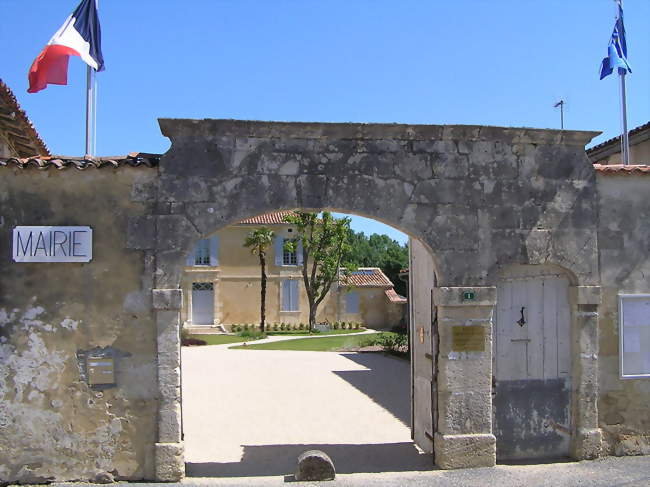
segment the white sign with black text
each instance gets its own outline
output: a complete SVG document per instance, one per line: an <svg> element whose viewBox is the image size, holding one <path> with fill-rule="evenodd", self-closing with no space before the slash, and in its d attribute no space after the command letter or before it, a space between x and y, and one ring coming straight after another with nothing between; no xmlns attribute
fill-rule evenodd
<svg viewBox="0 0 650 487"><path fill-rule="evenodd" d="M13 261L18 262L89 262L92 258L92 229L87 226L16 226L13 230Z"/></svg>

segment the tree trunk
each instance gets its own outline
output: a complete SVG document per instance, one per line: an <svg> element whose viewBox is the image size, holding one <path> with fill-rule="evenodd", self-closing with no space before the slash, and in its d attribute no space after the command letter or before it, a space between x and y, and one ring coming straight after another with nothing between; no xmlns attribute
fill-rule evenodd
<svg viewBox="0 0 650 487"><path fill-rule="evenodd" d="M266 290L267 278L265 270L265 258L264 254L260 251L259 258L260 256L261 276L261 317L260 324L261 332L264 333L265 331L265 306Z"/></svg>
<svg viewBox="0 0 650 487"><path fill-rule="evenodd" d="M312 333L315 329L317 305L310 303L309 318L309 329Z"/></svg>

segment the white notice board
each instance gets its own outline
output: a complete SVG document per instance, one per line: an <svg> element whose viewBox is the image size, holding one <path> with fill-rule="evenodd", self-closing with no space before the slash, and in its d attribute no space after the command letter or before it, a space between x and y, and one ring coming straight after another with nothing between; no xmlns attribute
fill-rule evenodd
<svg viewBox="0 0 650 487"><path fill-rule="evenodd" d="M650 378L650 294L621 294L619 298L619 341L620 373L622 378Z"/></svg>

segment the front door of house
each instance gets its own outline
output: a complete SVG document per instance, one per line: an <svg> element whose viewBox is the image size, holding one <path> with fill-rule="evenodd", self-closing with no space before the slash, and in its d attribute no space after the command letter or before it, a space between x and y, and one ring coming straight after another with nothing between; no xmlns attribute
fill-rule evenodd
<svg viewBox="0 0 650 487"><path fill-rule="evenodd" d="M196 282L192 284L192 303L191 301L192 321L191 319L193 325L214 325L214 290L213 283L209 282Z"/></svg>
<svg viewBox="0 0 650 487"><path fill-rule="evenodd" d="M551 275L547 276L527 277L501 281L497 289L498 297L496 327L494 338L494 377L493 398L494 432L497 439L497 459L501 461L513 460L564 457L569 455L571 423L570 408L570 313L568 299L568 281L564 276Z"/></svg>

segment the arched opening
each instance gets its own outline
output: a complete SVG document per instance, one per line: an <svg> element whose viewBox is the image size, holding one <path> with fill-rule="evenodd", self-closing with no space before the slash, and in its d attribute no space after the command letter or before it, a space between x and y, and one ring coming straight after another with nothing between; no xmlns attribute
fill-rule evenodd
<svg viewBox="0 0 650 487"><path fill-rule="evenodd" d="M308 306L301 274L302 256L284 248L283 243L295 236L296 227L283 219L289 210L245 218L222 228L193 243L184 263L181 284L184 302L179 315L187 336L219 345L182 348L182 400L186 471L187 476L235 476L284 475L293 471L298 454L311 449L321 449L331 457L339 473L424 470L433 468L434 409L433 360L436 339L432 328L434 308L431 299L435 276L434 259L425 243L413 238L398 233L401 245L396 245L389 236L360 235L365 226L362 222L351 230L352 245L373 245L377 266L365 260L345 279L337 279L317 312L318 334L308 334ZM262 226L273 231L273 238L266 249L266 338L259 340L260 302L260 267L258 259L244 244L248 235ZM402 250L401 288L396 292L396 275L378 253L382 244L387 246L385 257ZM401 356L380 353L379 336L394 338L393 351ZM362 248L352 248L348 260L358 258ZM412 347L420 353L407 355L409 334ZM418 270L409 270L409 250ZM411 289L417 289L417 295L410 299ZM326 348L332 352L315 351Z"/></svg>

